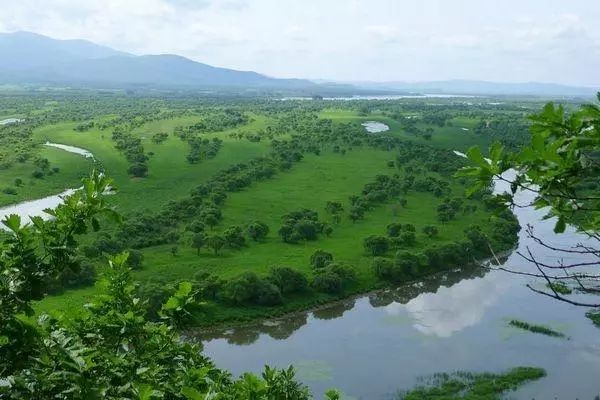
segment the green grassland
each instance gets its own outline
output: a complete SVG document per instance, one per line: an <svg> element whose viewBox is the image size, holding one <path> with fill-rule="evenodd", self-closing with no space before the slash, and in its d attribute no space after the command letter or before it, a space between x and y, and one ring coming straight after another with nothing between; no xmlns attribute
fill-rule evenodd
<svg viewBox="0 0 600 400"><path fill-rule="evenodd" d="M450 119L452 126L447 126L441 127L418 122L416 126L421 129L431 127L434 131L431 140L427 140L422 137L412 135L403 130L401 124L397 121L381 113L375 112L368 115L361 115L357 110L339 109L326 109L319 113L319 118L327 118L337 122L354 122L377 121L388 125L390 129L387 133L388 134L417 143L430 145L435 147L444 148L452 148L463 152L473 145L478 145L486 149L490 142L489 138L473 133L473 129L479 121L478 119L461 116ZM468 131L461 129L467 127Z"/></svg>
<svg viewBox="0 0 600 400"><path fill-rule="evenodd" d="M40 179L35 178L31 175L36 169L32 159L22 163L17 163L8 169L0 171L0 190L10 187L16 189L16 194L13 195L0 192L0 206L3 206L27 200L35 199L59 193L68 188L74 188L79 186L82 178L88 175L89 171L92 166L92 161L75 154L59 149L40 145L39 156L49 160L51 167L55 167L59 168L59 172L47 175ZM15 179L21 179L23 183L18 188L15 184Z"/></svg>
<svg viewBox="0 0 600 400"><path fill-rule="evenodd" d="M151 138L154 133L163 132L171 134L176 126L191 124L198 121L198 117L183 117L148 123L132 132L141 138L146 154L152 154L148 163L149 169L148 175L145 179L131 178L127 173L128 163L124 156L115 149L109 130L103 131L96 128L85 132L77 132L73 130L77 123L67 123L45 126L35 132L35 139L42 141L48 141L80 147L91 151L100 162L119 190L119 195L111 199L121 213L143 209L154 210L170 200L177 199L188 195L190 190L222 169L234 163L243 162L267 152L267 145L248 142L229 138L230 130L206 136L219 136L225 143L223 148L214 159L207 160L199 164L189 164L184 157L188 151L188 144L171 135L161 144L152 143ZM245 127L258 128L264 124L264 119L256 119Z"/></svg>
<svg viewBox="0 0 600 400"><path fill-rule="evenodd" d="M482 208L443 224L438 221L436 209L442 200L431 193L412 191L402 197L408 201L406 207L400 207L396 199L380 205L367 212L364 219L353 222L345 214L340 223L334 224L325 210L326 201L340 201L348 211L350 196L359 194L364 186L381 174L391 175L402 172L387 164L396 157L394 152L358 146L348 149L345 154L324 149L319 155L307 154L288 171L279 172L274 178L253 184L245 190L228 194L222 209L223 219L209 234L222 232L229 226L244 226L257 219L270 227L270 235L262 242L248 241L242 249L225 249L217 256L207 249L202 249L199 255L191 246L189 234L181 231L177 255L172 254L172 244L143 248L144 267L133 274L138 281L155 281L167 284L188 279L198 272L206 272L223 279L231 279L249 270L263 277L275 266L286 266L302 272L310 278L313 274L309 256L319 249L332 253L336 261L351 265L357 274L356 280L343 294L364 292L382 286L371 268L373 257L363 249L363 239L370 235L385 235L387 225L393 222L410 223L416 227L416 242L409 250L418 252L432 245L450 243L463 238L465 227L487 220L488 215ZM149 155L147 178L131 178L127 172L129 163L123 154L117 150L111 137L112 129L100 130L97 126L83 132L76 131L77 122L64 122L35 128L33 139L40 144L48 141L81 147L93 153L99 165L114 181L118 194L110 197L110 202L125 216L134 211L156 212L168 202L188 197L192 189L206 182L225 168L270 153L270 141L265 139L257 142L231 137L233 132L256 132L268 126L272 117L258 113L248 113L250 118L247 124L225 131L203 134L203 138L219 137L224 142L215 157L191 165L186 159L190 145L173 134L176 127L194 124L200 120L201 116L189 115L150 122L132 130L130 134L141 139L145 154ZM404 132L400 123L380 113L374 112L366 116L349 109L325 109L319 113L319 118L329 118L335 123L359 122L374 120L389 124L390 130L383 134L440 148L464 150L471 145L484 143L485 139L461 128L473 129L478 120L465 117L454 118L451 126L435 127L431 141ZM16 196L0 195L0 205L50 194L78 185L79 178L91 170L92 162L74 154L41 146L39 155L48 158L52 165L61 168L59 173L34 182L29 179ZM330 237L321 236L319 240L292 244L283 243L277 234L284 215L301 207L317 211L321 220L332 223L334 230ZM283 305L274 307L230 307L212 303L213 316L209 319L214 322L271 315L306 307L338 297L312 292L290 296ZM47 297L36 306L38 312L74 314L98 291L95 287L86 287ZM16 177L30 175L34 166L27 164L14 166L0 174L0 185L10 185ZM440 232L438 237L428 238L420 230L427 225L438 225ZM151 140L154 133L165 132L170 136L158 145ZM452 196L463 196L464 187L452 182ZM290 139L290 133L277 136L277 140ZM96 121L106 120L111 116L97 116ZM419 129L428 126L420 123Z"/></svg>
<svg viewBox="0 0 600 400"><path fill-rule="evenodd" d="M230 194L223 209L224 219L215 232L232 225L244 225L256 219L268 223L271 232L267 240L260 243L250 242L242 250L226 250L218 257L206 248L199 255L191 246L182 244L176 257L170 253L171 245L156 246L143 250L145 267L134 274L139 281L150 280L169 282L184 280L199 272L207 272L226 279L234 277L245 271L252 271L264 276L273 266L288 266L310 275L312 271L309 260L315 250L322 249L332 253L337 260L353 266L359 278L350 291L359 292L375 288L379 284L371 269L372 257L366 253L362 246L362 239L373 234L384 235L386 226L392 222L411 223L417 227L417 243L411 248L418 250L430 245L451 242L462 236L464 228L485 218L485 213L481 211L463 216L440 227L440 235L432 240L420 232L424 225L438 224L435 211L440 199L426 193L410 193L404 197L408 202L406 208L401 208L393 203L383 205L368 213L364 219L354 223L346 218L335 227L332 235L313 242L294 244L283 243L276 233L283 215L298 208L308 208L319 212L321 218L328 220L324 207L327 200L340 201L346 205L349 196L359 193L363 186L374 179L377 174L395 172L385 164L392 154L384 151L364 149L358 149L343 155L326 152L319 156L309 155L289 172L278 175L275 179L259 183L244 192ZM86 288L63 295L46 298L39 306L40 311L65 311L70 313L78 309L94 295L94 288ZM243 310L222 307L216 319L239 318L250 315L265 315L264 308L250 308ZM331 298L327 295L316 298L299 296L294 298L284 309L291 309L308 305Z"/></svg>

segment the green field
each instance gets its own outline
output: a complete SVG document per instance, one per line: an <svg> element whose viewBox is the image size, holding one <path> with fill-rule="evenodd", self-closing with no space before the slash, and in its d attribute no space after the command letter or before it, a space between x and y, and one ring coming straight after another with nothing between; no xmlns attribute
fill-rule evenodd
<svg viewBox="0 0 600 400"><path fill-rule="evenodd" d="M0 192L0 207L18 202L28 200L35 199L59 193L68 188L74 188L80 186L81 178L87 176L92 166L92 161L84 158L78 155L66 152L60 149L40 145L39 156L48 159L52 167L58 167L60 171L49 176L45 176L41 179L34 178L32 175L36 168L31 159L23 163L19 163L8 169L0 172L0 190L10 187L16 189L16 194L12 195ZM19 187L15 183L15 179L19 179L23 182Z"/></svg>
<svg viewBox="0 0 600 400"><path fill-rule="evenodd" d="M393 118L389 103L366 114L352 105L289 110L286 104L255 107L232 103L246 114L247 121L240 125L200 134L202 139L219 138L223 143L215 156L192 164L186 158L191 145L175 135L176 128L201 124L212 115L220 115L226 107L209 108L200 112L180 112L162 106L158 112L165 113L175 111L175 115L157 119L145 110L139 116L125 116L124 121L147 121L128 129L125 122L121 123L130 137L139 140L147 159L148 174L144 177L133 177L127 172L131 162L122 151L117 150L112 127L100 127L120 116L118 110L95 114L90 128L78 132L81 120L42 124L33 130L33 155L47 159L59 172L38 180L30 177L35 167L31 161L13 166L0 173L0 186L12 186L16 177L25 177L16 195L0 195L0 205L52 194L77 185L79 180L93 168L92 162L74 154L39 145L47 141L81 147L93 153L99 168L112 178L118 193L109 197L109 202L126 218L134 212L159 216L170 201L185 202L194 188L213 181L214 177L232 165L273 156L273 143L293 142L304 158L267 179L252 183L241 191L227 192L225 202L218 206L223 217L214 228L205 228L205 235L222 235L228 227L238 226L243 229L254 220L267 224L271 232L263 241L255 242L246 237L246 245L238 249L225 247L217 256L208 247L197 251L191 244L193 235L186 229L187 219L175 222L178 241L141 247L144 266L133 274L140 283L155 282L166 287L205 272L226 282L249 271L266 278L273 267L289 267L312 280L315 274L309 258L317 250L329 251L337 262L350 266L357 278L340 293L329 294L313 291L285 296L284 303L271 308L252 304L232 306L219 301L210 301L212 312L208 323L273 315L386 285L372 271L373 256L363 248L363 239L371 235L386 236L386 227L391 223L412 224L416 229L416 242L404 250L419 254L429 248L464 240L466 227L486 221L490 214L481 206L471 213L461 213L454 219L441 224L436 210L444 198L464 197L464 186L436 172L416 172L417 177L432 177L449 183L449 191L442 198L426 191L409 190L367 210L362 218L354 222L349 217L350 197L357 195L380 175L405 177L411 174L395 161L397 151L377 149L377 139L392 140L397 149L412 143L449 154L455 149L464 151L473 144L487 144L490 139L472 132L482 118L450 112L449 123L442 127L431 125L419 120L415 124L417 130L434 132L430 140L406 131L402 123ZM317 211L320 220L334 226L331 236L321 234L318 239L292 244L283 242L277 233L283 222L281 216L302 208ZM35 306L38 312L75 314L99 291L93 286L68 289L61 294L49 296ZM317 121L330 122L333 126L354 126L358 141L350 137L340 139L324 136ZM390 127L390 131L369 137L359 124L370 120L383 122ZM335 221L325 208L327 200L339 202L345 207L340 221ZM421 231L426 224L439 227L439 235L430 239ZM81 243L94 245L98 234L82 236ZM423 113L401 110L401 115L421 118ZM168 135L160 144L152 140L154 135L163 132ZM424 169L420 159L412 160L408 168ZM101 273L107 262L103 258L93 261ZM119 232L120 227L109 225L103 230L112 235ZM59 103L35 112L52 113ZM478 206L479 201L464 199L466 206ZM391 258L396 250L389 250L384 256ZM252 140L245 135L258 135L260 140ZM400 196L407 202L402 208L399 204Z"/></svg>

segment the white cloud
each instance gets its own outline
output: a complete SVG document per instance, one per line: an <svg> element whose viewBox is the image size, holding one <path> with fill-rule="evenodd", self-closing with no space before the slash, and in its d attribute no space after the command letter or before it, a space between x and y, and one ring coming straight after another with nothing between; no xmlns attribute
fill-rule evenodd
<svg viewBox="0 0 600 400"><path fill-rule="evenodd" d="M541 80L575 84L600 85L597 67L600 63L600 3L584 0L561 1L557 0L510 0L497 4L475 0L423 0L419 2L403 2L395 0L350 1L342 0L306 0L302 2L285 0L0 0L0 31L28 30L59 38L82 38L134 53L177 53L206 63L262 72L273 76L373 80L424 80L462 78L507 81Z"/></svg>

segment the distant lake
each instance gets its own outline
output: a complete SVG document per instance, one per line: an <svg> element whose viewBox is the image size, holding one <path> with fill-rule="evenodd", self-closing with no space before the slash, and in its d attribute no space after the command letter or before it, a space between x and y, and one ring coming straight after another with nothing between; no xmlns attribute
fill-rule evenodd
<svg viewBox="0 0 600 400"><path fill-rule="evenodd" d="M407 99L432 98L477 98L482 96L469 95L451 94L407 94L405 95L356 95L350 96L328 97L323 97L322 101L323 100L344 100L348 101L353 100L384 100ZM315 100L311 97L285 97L280 100Z"/></svg>
<svg viewBox="0 0 600 400"><path fill-rule="evenodd" d="M389 126L383 123L376 121L367 121L361 124L365 129L368 133L379 133L384 132L389 130Z"/></svg>

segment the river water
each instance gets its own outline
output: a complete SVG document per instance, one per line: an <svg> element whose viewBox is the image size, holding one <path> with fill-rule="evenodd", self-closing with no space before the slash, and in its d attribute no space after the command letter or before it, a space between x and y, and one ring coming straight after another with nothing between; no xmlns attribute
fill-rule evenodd
<svg viewBox="0 0 600 400"><path fill-rule="evenodd" d="M48 208L54 208L63 202L63 197L73 194L76 189L67 189L60 193L35 200L27 201L16 204L3 207L0 207L0 222L13 213L20 216L23 223L28 223L31 216L40 216L45 219L52 217L43 211ZM93 154L87 150L80 148L68 145L67 145L48 142L44 145L61 149L65 151L80 155L84 157L94 159ZM0 229L7 229L4 225L0 224Z"/></svg>
<svg viewBox="0 0 600 400"><path fill-rule="evenodd" d="M517 366L537 366L547 369L548 377L524 386L510 396L520 399L592 399L600 393L600 331L584 316L586 309L562 303L533 293L525 287L526 282L543 289L542 282L504 272L472 267L429 278L423 283L363 296L324 308L250 326L198 334L204 345L204 353L213 359L218 366L239 374L245 371L261 372L265 364L281 367L295 364L300 380L307 384L318 398L329 387L339 388L351 399L392 399L397 389L408 389L417 383L419 378L439 372L450 372L458 370L499 372ZM571 230L561 235L553 234L554 220L541 220L543 212L527 208L514 210L522 225L532 224L536 234L564 247L584 242L586 238ZM569 339L554 338L509 327L508 322L512 318L550 326L565 333ZM556 262L556 254L539 246L522 231L517 250L525 250L528 245L541 261ZM531 267L515 251L502 262L506 268L531 271ZM530 199L531 192L518 194L517 201L523 203Z"/></svg>
<svg viewBox="0 0 600 400"><path fill-rule="evenodd" d="M337 303L314 311L298 313L282 319L262 322L240 328L220 330L198 335L204 345L204 353L212 358L218 366L239 374L245 371L261 372L265 364L282 367L295 364L299 379L309 386L318 398L328 387L340 388L350 399L390 399L398 389L409 389L422 377L435 373L461 370L499 372L517 366L538 366L547 369L548 377L523 387L511 396L521 399L592 399L600 393L600 332L584 315L585 309L558 302L532 293L524 284L529 283L543 287L541 282L499 271L469 267L427 278L422 282ZM543 211L518 208L514 211L522 226L533 225L536 234L563 247L572 246L585 241L584 237L571 230L557 236L552 231L554 220L542 220ZM74 191L70 189L60 194L0 209L0 220L10 214L46 216L42 209L58 205L62 197ZM508 327L507 322L513 318L550 326L567 334L569 339L553 338ZM529 247L543 261L556 262L556 255L537 245L522 230L518 247L522 251ZM503 261L505 267L517 270L532 270L530 266L514 252ZM49 144L87 157L94 157L86 150L63 145ZM530 200L531 192L522 192L517 195L517 202L523 204ZM506 190L497 183L496 190Z"/></svg>

